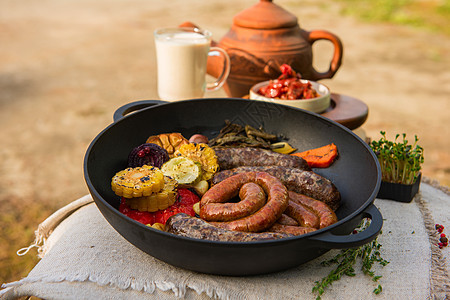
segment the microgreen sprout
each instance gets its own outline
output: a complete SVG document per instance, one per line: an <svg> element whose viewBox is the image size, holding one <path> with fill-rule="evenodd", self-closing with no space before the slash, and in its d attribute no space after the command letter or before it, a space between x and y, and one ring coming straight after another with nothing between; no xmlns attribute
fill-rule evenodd
<svg viewBox="0 0 450 300"><path fill-rule="evenodd" d="M382 180L388 182L406 184L413 184L417 179L421 169L421 165L424 161L423 148L417 144L418 140L417 134L413 145L408 144L405 133L402 133L403 141L397 141L401 134L397 134L394 141L390 141L386 138L386 134L384 131L380 131L382 138L378 141L372 141L370 145L377 157L380 164L382 175Z"/></svg>

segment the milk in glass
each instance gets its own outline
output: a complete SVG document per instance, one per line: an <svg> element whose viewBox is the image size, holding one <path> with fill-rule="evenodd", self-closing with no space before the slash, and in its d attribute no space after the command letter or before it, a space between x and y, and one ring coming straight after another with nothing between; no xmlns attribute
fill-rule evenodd
<svg viewBox="0 0 450 300"><path fill-rule="evenodd" d="M155 35L158 73L158 92L161 99L166 100L177 100L202 97L205 91L206 85L206 66L208 54L210 46L210 37L197 32L169 32L161 32Z"/></svg>

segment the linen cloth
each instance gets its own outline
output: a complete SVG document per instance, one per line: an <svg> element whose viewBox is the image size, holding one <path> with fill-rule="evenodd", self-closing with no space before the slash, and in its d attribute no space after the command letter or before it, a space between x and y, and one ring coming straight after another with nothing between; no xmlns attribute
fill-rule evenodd
<svg viewBox="0 0 450 300"><path fill-rule="evenodd" d="M103 217L88 195L71 204L71 209L63 208L63 221L52 231L48 228L36 233L36 240L32 247L39 247L38 253L42 258L26 278L3 285L0 294L1 299L15 299L22 296L34 296L45 299L189 299L315 299L316 295L311 292L314 283L328 274L335 266L324 267L319 263L336 255L341 250L332 250L318 258L300 266L281 272L258 276L238 277L207 275L178 268L158 260L136 248L115 231ZM443 224L450 236L450 194L448 190L424 178L419 192L411 203L403 203L376 198L375 203L383 215L384 225L378 240L382 245L381 256L390 262L386 267L374 264L373 271L382 277L379 281L383 288L381 295L371 293L378 285L360 271L360 263L355 265L356 277L344 276L327 289L321 299L450 299L449 258L450 247L439 249L437 245L439 237L434 228L435 223ZM75 210L71 215L66 217L69 210ZM53 218L52 223L60 223Z"/></svg>

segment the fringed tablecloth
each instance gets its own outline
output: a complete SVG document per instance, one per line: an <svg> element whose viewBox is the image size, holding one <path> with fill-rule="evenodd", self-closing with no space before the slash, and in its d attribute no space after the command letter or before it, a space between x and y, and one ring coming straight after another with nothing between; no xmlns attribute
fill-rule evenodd
<svg viewBox="0 0 450 300"><path fill-rule="evenodd" d="M154 258L131 245L110 226L93 203L88 194L56 212L38 227L35 244L18 252L22 255L36 247L41 260L27 276L19 281L3 284L0 293L1 299L15 299L22 296L34 296L45 299L172 299L176 298L195 299L314 299L317 295L311 292L315 282L323 278L334 266L324 267L319 263L334 256L341 250L333 250L314 260L286 271L264 275L245 277L232 277L201 274L172 266ZM436 223L443 224L450 236L450 190L424 178L419 192L410 204L380 199L375 199L375 204L382 213L384 221L383 230L377 241L382 245L381 256L390 262L387 266L374 265L375 274L383 276L379 281L383 288L382 293L377 296L372 292L379 285L360 271L358 262L355 268L356 276L352 277L344 276L326 289L322 299L450 299L450 288L449 265L450 247L439 248L437 244L439 237L434 227Z"/></svg>

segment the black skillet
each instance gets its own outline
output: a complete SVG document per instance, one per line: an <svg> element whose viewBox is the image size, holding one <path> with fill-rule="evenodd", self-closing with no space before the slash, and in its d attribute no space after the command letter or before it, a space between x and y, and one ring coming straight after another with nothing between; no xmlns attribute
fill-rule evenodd
<svg viewBox="0 0 450 300"><path fill-rule="evenodd" d="M376 158L368 145L344 126L314 113L282 105L259 101L227 98L195 99L169 103L156 100L137 101L120 107L114 114L114 122L95 137L86 153L84 163L84 174L87 185L94 200L99 209L111 226L133 245L156 258L175 266L204 273L235 276L261 274L283 270L302 264L315 258L334 248L349 248L362 245L374 239L382 228L383 221L380 213L373 203L379 189L381 180L380 168ZM216 135L226 120L243 125L248 124L254 127L263 127L266 131L287 137L290 143L302 151L335 142L339 151L339 158L330 168L313 170L329 179L336 185L342 196L342 204L336 212L339 221L331 226L302 236L271 241L249 242L214 242L181 237L145 226L125 216L118 211L119 199L111 190L110 181L114 174L126 167L127 158L131 149L145 142L149 136L161 133L180 132L187 138L196 133L204 134L210 138ZM370 227L359 234L350 234L366 216L372 220Z"/></svg>

